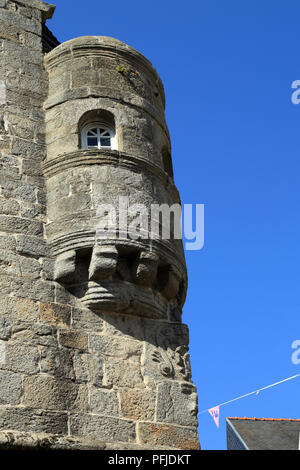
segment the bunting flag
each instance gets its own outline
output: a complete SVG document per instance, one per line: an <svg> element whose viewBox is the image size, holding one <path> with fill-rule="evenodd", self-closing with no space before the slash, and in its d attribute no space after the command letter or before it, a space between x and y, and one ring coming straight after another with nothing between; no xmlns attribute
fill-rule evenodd
<svg viewBox="0 0 300 470"><path fill-rule="evenodd" d="M215 406L217 407L214 407L208 410L208 411L213 418L215 423L218 428L219 426L219 417L220 413L219 406Z"/></svg>
<svg viewBox="0 0 300 470"><path fill-rule="evenodd" d="M211 416L212 416L217 427L219 428L220 408L220 407L236 401L254 394L258 396L260 392L288 381L294 379L298 377L300 377L300 373L295 375L287 378L267 386L255 390L251 392L237 397L231 400L222 403L216 406L209 409L202 410L202 411L197 414L200 415L207 412L208 411ZM299 439L299 451L300 449L300 437Z"/></svg>

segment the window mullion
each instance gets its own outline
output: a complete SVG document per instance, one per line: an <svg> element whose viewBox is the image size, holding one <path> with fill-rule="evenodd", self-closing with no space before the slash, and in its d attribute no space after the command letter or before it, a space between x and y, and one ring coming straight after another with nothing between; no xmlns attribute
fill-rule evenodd
<svg viewBox="0 0 300 470"><path fill-rule="evenodd" d="M98 149L101 149L101 145L100 134L100 130L98 126L97 129L97 135L98 145Z"/></svg>

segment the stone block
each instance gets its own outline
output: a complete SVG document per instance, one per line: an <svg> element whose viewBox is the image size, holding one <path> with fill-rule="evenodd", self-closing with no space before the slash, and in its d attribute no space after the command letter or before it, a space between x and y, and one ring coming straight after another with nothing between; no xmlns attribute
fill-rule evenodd
<svg viewBox="0 0 300 470"><path fill-rule="evenodd" d="M11 291L11 280L9 277L0 275L0 285L1 293L2 295L9 294ZM2 300L0 296L0 310L1 308L1 304Z"/></svg>
<svg viewBox="0 0 300 470"><path fill-rule="evenodd" d="M37 260L32 259L18 255L10 253L5 250L0 250L0 274L5 275L19 276L23 276L30 277L35 279L40 278L41 266Z"/></svg>
<svg viewBox="0 0 300 470"><path fill-rule="evenodd" d="M4 215L18 215L20 210L20 205L18 201L11 199L7 199L3 197L0 197L0 213Z"/></svg>
<svg viewBox="0 0 300 470"><path fill-rule="evenodd" d="M16 242L14 237L12 236L10 236L0 235L0 250L12 251L13 253L16 249Z"/></svg>
<svg viewBox="0 0 300 470"><path fill-rule="evenodd" d="M77 436L87 436L101 440L108 440L124 442L134 442L136 437L135 426L133 422L116 418L85 414L71 414L70 427L71 434ZM1 422L1 416L0 418L0 424Z"/></svg>
<svg viewBox="0 0 300 470"><path fill-rule="evenodd" d="M10 322L7 318L1 317L0 318L0 340L6 340L10 338L11 334L11 320Z"/></svg>
<svg viewBox="0 0 300 470"><path fill-rule="evenodd" d="M156 395L151 389L143 388L139 389L125 388L120 388L119 391L121 412L121 416L125 418L130 419L137 421L154 421Z"/></svg>
<svg viewBox="0 0 300 470"><path fill-rule="evenodd" d="M116 360L130 360L128 362L139 363L142 348L142 344L137 341L130 340L126 338L114 337L109 337L111 336L93 334L91 333L89 337L89 349L95 352L104 356L110 357Z"/></svg>
<svg viewBox="0 0 300 470"><path fill-rule="evenodd" d="M78 351L74 352L73 364L75 376L75 379L80 382L87 382L93 385L100 387L103 385L103 359L96 355L92 354L82 353Z"/></svg>
<svg viewBox="0 0 300 470"><path fill-rule="evenodd" d="M45 302L41 302L40 307L40 317L41 321L43 321L53 325L64 326L70 326L71 318L71 307L67 305Z"/></svg>
<svg viewBox="0 0 300 470"><path fill-rule="evenodd" d="M69 380L64 380L42 374L29 377L24 377L23 383L24 389L24 393L23 404L28 407L55 410L69 410L73 408L78 394L78 386Z"/></svg>
<svg viewBox="0 0 300 470"><path fill-rule="evenodd" d="M139 422L137 426L138 443L143 445L162 446L169 446L176 449L193 450L200 450L200 445L196 428L192 428L161 424L143 422Z"/></svg>
<svg viewBox="0 0 300 470"><path fill-rule="evenodd" d="M13 324L12 329L12 337L13 341L18 343L23 344L27 343L32 345L51 346L57 346L57 341L55 336L55 332L52 328L47 325L36 323L32 324L32 322L30 321L19 320Z"/></svg>
<svg viewBox="0 0 300 470"><path fill-rule="evenodd" d="M70 350L56 347L41 347L41 359L40 364L41 372L47 373L59 377L67 378L73 380L75 377L73 366L73 354Z"/></svg>
<svg viewBox="0 0 300 470"><path fill-rule="evenodd" d="M193 426L197 427L197 412L198 412L196 388L192 385L188 383L183 383L172 381L165 381L158 384L157 389L157 402L156 421L176 424L184 426Z"/></svg>
<svg viewBox="0 0 300 470"><path fill-rule="evenodd" d="M127 361L114 360L110 358L105 364L105 369L104 382L105 386L112 387L122 387L135 389L138 388L144 388L144 384L140 365L136 363L130 363L127 359Z"/></svg>
<svg viewBox="0 0 300 470"><path fill-rule="evenodd" d="M39 372L39 361L40 355L37 347L26 344L22 344L11 340L6 343L6 360L5 364L0 364L0 369L10 370L16 372L22 373L30 375L35 374Z"/></svg>
<svg viewBox="0 0 300 470"><path fill-rule="evenodd" d="M119 404L117 392L113 390L105 390L98 388L92 387L90 390L90 408L92 413L99 414L105 416L111 416L118 417L119 413Z"/></svg>
<svg viewBox="0 0 300 470"><path fill-rule="evenodd" d="M43 227L41 222L29 220L24 218L14 217L12 216L0 215L0 231L14 233L21 233L29 235L40 236L43 234Z"/></svg>
<svg viewBox="0 0 300 470"><path fill-rule="evenodd" d="M53 259L49 258L43 258L42 263L42 275L44 280L53 280L54 276L54 268L55 262Z"/></svg>
<svg viewBox="0 0 300 470"><path fill-rule="evenodd" d="M28 320L34 322L38 321L38 316L39 308L38 303L34 301L29 299L19 298L15 291L13 297L0 297L0 313L2 317L12 322Z"/></svg>
<svg viewBox="0 0 300 470"><path fill-rule="evenodd" d="M48 205L48 213L49 219L54 220L59 217L63 217L63 216L77 213L83 211L91 209L91 197L89 193L79 194L71 195L55 201L55 203Z"/></svg>
<svg viewBox="0 0 300 470"><path fill-rule="evenodd" d="M157 383L165 379L175 379L179 381L185 381L189 382L191 379L191 372L190 359L187 347L185 346L178 346L173 349L168 347L167 338L165 343L160 341L160 346L155 346L150 343L146 343L144 353L142 357L142 373L146 384L151 387L155 388Z"/></svg>
<svg viewBox="0 0 300 470"><path fill-rule="evenodd" d="M98 333L102 332L104 327L104 323L102 315L97 312L94 312L88 309L72 308L72 329L81 329L89 331L98 332Z"/></svg>
<svg viewBox="0 0 300 470"><path fill-rule="evenodd" d="M88 346L88 335L83 332L75 330L60 330L59 333L59 341L62 347L63 346L69 348L79 349L82 350L86 350Z"/></svg>
<svg viewBox="0 0 300 470"><path fill-rule="evenodd" d="M100 84L100 79L98 71L94 70L89 66L87 67L82 67L72 71L72 87L75 88L87 85L94 85L96 86Z"/></svg>
<svg viewBox="0 0 300 470"><path fill-rule="evenodd" d="M0 407L0 429L5 429L32 432L40 432L54 434L68 434L68 424L67 426L68 418L67 413L39 410L27 408L20 408L9 406L11 407Z"/></svg>
<svg viewBox="0 0 300 470"><path fill-rule="evenodd" d="M1 389L0 398L0 405L7 404L15 405L20 402L20 398L22 394L22 376L19 374L7 371L2 370L0 373L0 391Z"/></svg>
<svg viewBox="0 0 300 470"><path fill-rule="evenodd" d="M106 335L121 337L125 339L127 337L134 340L143 341L144 339L144 330L142 322L140 318L121 315L114 315L104 314L105 330Z"/></svg>
<svg viewBox="0 0 300 470"><path fill-rule="evenodd" d="M25 158L37 160L42 162L45 156L45 147L37 144L31 141L29 141L23 140L19 138L15 138L13 141L12 146L12 154L17 155L19 155Z"/></svg>
<svg viewBox="0 0 300 470"><path fill-rule="evenodd" d="M28 280L24 278L12 278L11 285L11 289L14 293L14 295L28 299L32 299L39 300L45 302L54 302L55 287L54 284L47 281L41 281L37 280L33 282L32 280Z"/></svg>

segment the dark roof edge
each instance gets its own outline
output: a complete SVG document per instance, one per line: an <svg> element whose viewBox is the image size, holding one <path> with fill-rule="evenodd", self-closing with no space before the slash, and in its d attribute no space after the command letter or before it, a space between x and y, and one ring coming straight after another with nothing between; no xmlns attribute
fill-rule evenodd
<svg viewBox="0 0 300 470"><path fill-rule="evenodd" d="M225 419L230 420L238 420L261 421L281 421L296 422L300 422L300 419L286 418L263 418L251 417L253 418L247 417L228 417Z"/></svg>
<svg viewBox="0 0 300 470"><path fill-rule="evenodd" d="M230 419L236 419L234 418L226 418L226 423L230 426L231 430L235 433L237 437L241 442L244 445L245 449L246 450L250 450L247 445L238 432L230 421Z"/></svg>
<svg viewBox="0 0 300 470"><path fill-rule="evenodd" d="M54 36L52 32L47 26L44 22L42 28L42 36L43 52L46 53L50 52L52 50L60 44L60 41Z"/></svg>

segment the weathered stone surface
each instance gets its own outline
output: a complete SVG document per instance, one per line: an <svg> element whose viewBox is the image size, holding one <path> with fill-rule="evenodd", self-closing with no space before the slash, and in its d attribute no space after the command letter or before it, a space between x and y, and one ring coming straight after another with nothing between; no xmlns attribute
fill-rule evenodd
<svg viewBox="0 0 300 470"><path fill-rule="evenodd" d="M68 433L67 422L67 413L54 412L27 408L19 408L9 406L11 407L0 407L0 429L5 430L13 430L31 432L41 432L53 434L62 434L66 435Z"/></svg>
<svg viewBox="0 0 300 470"><path fill-rule="evenodd" d="M102 332L104 327L104 323L102 315L96 312L86 309L72 308L72 328L77 329L81 329L96 332Z"/></svg>
<svg viewBox="0 0 300 470"><path fill-rule="evenodd" d="M25 320L18 320L13 323L12 330L12 339L15 343L24 344L26 343L30 345L57 346L56 334L56 330L49 326L44 324L38 323L32 325L31 321Z"/></svg>
<svg viewBox="0 0 300 470"><path fill-rule="evenodd" d="M156 322L155 323L144 319L147 343L145 343L144 352L142 356L142 372L146 384L155 388L157 383L164 379L175 379L181 381L185 381L189 382L191 378L190 360L188 350L188 330L186 326L178 323Z"/></svg>
<svg viewBox="0 0 300 470"><path fill-rule="evenodd" d="M144 330L144 326L140 318L127 316L117 315L113 315L105 314L104 318L105 326L105 331L108 335L113 336L117 336L125 338L143 341L145 335Z"/></svg>
<svg viewBox="0 0 300 470"><path fill-rule="evenodd" d="M35 301L28 299L21 298L16 296L12 297L4 296L0 298L0 313L3 318L12 322L17 321L22 321L26 320L31 321L38 321L39 311L39 306Z"/></svg>
<svg viewBox="0 0 300 470"><path fill-rule="evenodd" d="M178 424L184 426L197 426L197 414L198 410L196 389L191 384L167 381L165 381L158 384L157 391L157 402L156 421L161 422Z"/></svg>
<svg viewBox="0 0 300 470"><path fill-rule="evenodd" d="M37 237L30 237L21 235L17 235L16 238L16 248L19 253L36 257L41 257L46 255L46 246L45 241Z"/></svg>
<svg viewBox="0 0 300 470"><path fill-rule="evenodd" d="M44 55L56 42L44 25L45 20L51 17L54 7L38 0L0 0L0 35L1 39L0 82L0 313L0 449L7 449L175 449L197 449L196 392L192 384L188 350L188 330L181 322L181 312L185 297L187 280L182 240L148 239L146 226L131 208L119 206L119 196L127 196L129 205L150 210L152 205L181 203L173 179L169 133L165 122L163 86L154 68L139 52L115 39L103 37L84 37L69 41ZM129 226L136 236L127 238L125 227L103 239L100 229L107 214L99 212L99 204L112 204L116 209L116 216L124 223L127 209ZM113 148L84 148L86 126L109 127Z"/></svg>
<svg viewBox="0 0 300 470"><path fill-rule="evenodd" d="M65 326L65 327L70 326L71 318L71 309L69 306L61 304L47 302L47 303L42 302L40 305L40 320L46 322L52 324L52 325Z"/></svg>
<svg viewBox="0 0 300 470"><path fill-rule="evenodd" d="M94 438L94 439L107 440L126 442L134 442L136 437L135 424L131 421L109 417L90 415L86 414L86 415L75 414L71 416L71 425L70 423L71 434L78 436L88 436Z"/></svg>
<svg viewBox="0 0 300 470"><path fill-rule="evenodd" d="M58 410L69 410L73 408L78 392L78 387L73 382L52 377L45 375L39 375L31 377L24 377L24 394L23 405L35 408Z"/></svg>
<svg viewBox="0 0 300 470"><path fill-rule="evenodd" d="M37 347L24 344L10 340L6 345L6 360L5 364L0 364L0 369L5 369L17 372L28 374L37 374L39 371L39 353Z"/></svg>
<svg viewBox="0 0 300 470"><path fill-rule="evenodd" d="M132 362L136 363L139 362L142 348L142 345L138 341L134 341L114 336L112 337L103 335L89 334L89 346L90 350L107 357L124 360L128 359Z"/></svg>
<svg viewBox="0 0 300 470"><path fill-rule="evenodd" d="M108 443L97 440L80 438L72 436L63 436L46 433L40 433L32 432L28 433L16 431L12 432L13 431L5 432L0 432L0 449L4 450L50 450L104 450L110 448Z"/></svg>
<svg viewBox="0 0 300 470"><path fill-rule="evenodd" d="M55 266L54 277L55 280L66 282L71 281L75 271L75 268L76 254L75 250L71 250L65 253L64 253L57 258Z"/></svg>
<svg viewBox="0 0 300 470"><path fill-rule="evenodd" d="M139 388L143 388L144 384L140 364L133 362L110 359L105 364L104 384L109 387L116 387Z"/></svg>
<svg viewBox="0 0 300 470"><path fill-rule="evenodd" d="M7 319L3 317L0 317L0 339L2 340L6 340L10 338L11 334L12 326L11 328L12 322Z"/></svg>
<svg viewBox="0 0 300 470"><path fill-rule="evenodd" d="M90 391L90 408L92 412L98 414L106 416L110 416L119 417L119 402L117 392L112 390L105 390L93 387Z"/></svg>
<svg viewBox="0 0 300 470"><path fill-rule="evenodd" d="M100 387L103 385L103 359L93 354L89 354L83 353L79 351L75 351L73 360L74 362L74 371L76 380L80 382L87 382L93 385Z"/></svg>
<svg viewBox="0 0 300 470"><path fill-rule="evenodd" d="M19 403L22 393L22 379L21 375L12 372L4 371L0 371L0 391L1 389L0 398L0 405L7 404L15 405Z"/></svg>
<svg viewBox="0 0 300 470"><path fill-rule="evenodd" d="M72 330L60 330L59 335L59 339L61 346L63 346L69 348L79 349L83 350L87 349L88 345L88 338L86 334L80 331Z"/></svg>
<svg viewBox="0 0 300 470"><path fill-rule="evenodd" d="M20 205L18 201L11 199L9 199L2 197L0 199L0 210L1 214L15 216L13 215L18 215L20 210Z"/></svg>
<svg viewBox="0 0 300 470"><path fill-rule="evenodd" d="M141 444L149 444L153 446L171 446L175 448L187 450L198 450L200 449L197 431L195 428L190 428L171 425L159 424L154 423L138 422L138 442Z"/></svg>
<svg viewBox="0 0 300 470"><path fill-rule="evenodd" d="M41 348L41 358L40 365L41 371L58 377L62 377L70 379L74 379L75 376L73 366L73 353L68 349L60 349L56 346L57 347L45 347L47 346Z"/></svg>
<svg viewBox="0 0 300 470"><path fill-rule="evenodd" d="M123 417L137 421L142 421L146 420L150 421L154 421L155 410L156 394L150 389L143 388L141 389L124 388L120 388L119 394L120 396L120 400L121 414Z"/></svg>
<svg viewBox="0 0 300 470"><path fill-rule="evenodd" d="M0 215L0 231L11 233L22 233L28 235L41 236L43 232L43 228L41 223L37 221L28 220L24 218L19 218L11 216Z"/></svg>
<svg viewBox="0 0 300 470"><path fill-rule="evenodd" d="M117 266L118 252L114 246L110 247L105 246L101 247L96 246L93 251L93 253L89 268L89 280L98 280L105 279L113 275L115 271Z"/></svg>
<svg viewBox="0 0 300 470"><path fill-rule="evenodd" d="M54 294L55 286L51 283L38 280L36 282L32 282L32 280L28 280L25 278L12 278L11 283L11 290L18 296L26 299L27 298L36 300L40 300L44 302L54 302Z"/></svg>

